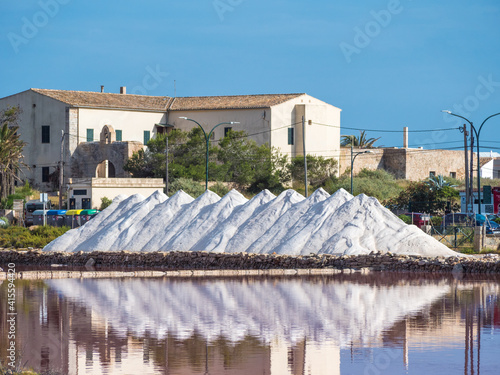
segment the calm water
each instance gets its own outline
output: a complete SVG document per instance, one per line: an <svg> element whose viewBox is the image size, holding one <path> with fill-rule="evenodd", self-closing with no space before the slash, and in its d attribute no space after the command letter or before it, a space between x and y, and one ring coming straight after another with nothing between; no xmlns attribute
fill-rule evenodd
<svg viewBox="0 0 500 375"><path fill-rule="evenodd" d="M16 281L17 335L16 339L17 359L34 370L66 374L308 374L500 374L500 279L483 277L456 279L452 277L428 277L403 274L386 275L341 275L325 277L289 278L153 279L132 279ZM6 364L8 344L7 286L5 281L0 287L0 313L1 317L0 360Z"/></svg>

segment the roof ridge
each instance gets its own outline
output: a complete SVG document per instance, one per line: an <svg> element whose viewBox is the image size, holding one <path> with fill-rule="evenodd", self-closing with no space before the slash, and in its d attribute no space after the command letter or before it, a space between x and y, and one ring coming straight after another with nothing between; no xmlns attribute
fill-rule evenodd
<svg viewBox="0 0 500 375"><path fill-rule="evenodd" d="M306 93L277 93L273 94L249 94L229 95L210 95L198 96L194 96L176 97L181 99L184 98L210 98L223 97L227 98L234 97L248 97L253 96L251 97L260 96L281 96L285 95L290 96L294 96L307 95Z"/></svg>
<svg viewBox="0 0 500 375"><path fill-rule="evenodd" d="M32 90L36 92L40 91L45 92L49 91L52 92L69 92L73 93L94 94L116 95L125 96L129 96L127 97L134 96L144 97L157 98L171 98L170 96L156 95L151 95L129 94L114 93L106 92L90 91L72 90L68 90L52 89L48 89L30 88L30 90Z"/></svg>

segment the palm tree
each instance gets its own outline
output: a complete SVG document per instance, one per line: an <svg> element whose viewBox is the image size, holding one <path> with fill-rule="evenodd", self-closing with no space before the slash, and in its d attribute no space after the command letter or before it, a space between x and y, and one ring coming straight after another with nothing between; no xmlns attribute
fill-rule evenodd
<svg viewBox="0 0 500 375"><path fill-rule="evenodd" d="M20 111L18 107L12 107L0 113L1 124L0 133L0 198L4 198L13 193L14 191L14 181L18 179L17 172L22 167L28 167L22 160L23 156L22 151L26 143L20 139L20 136L17 132L19 126L15 125Z"/></svg>
<svg viewBox="0 0 500 375"><path fill-rule="evenodd" d="M366 131L362 130L364 131L360 131L360 135L361 136L357 137L353 135L348 135L342 136L342 138L340 144L342 146L350 146L352 141L353 147L368 148L373 148L373 144L382 137L375 138L371 138L367 139L366 136Z"/></svg>

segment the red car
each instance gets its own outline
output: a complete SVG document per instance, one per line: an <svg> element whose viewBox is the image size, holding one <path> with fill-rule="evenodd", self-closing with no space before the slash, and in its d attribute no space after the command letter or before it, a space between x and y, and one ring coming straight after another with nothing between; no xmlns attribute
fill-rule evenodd
<svg viewBox="0 0 500 375"><path fill-rule="evenodd" d="M430 220L431 218L429 214L423 213L418 213L415 212L411 213L405 213L403 214L411 218L412 218L412 224L415 225L420 228L424 225L430 225Z"/></svg>

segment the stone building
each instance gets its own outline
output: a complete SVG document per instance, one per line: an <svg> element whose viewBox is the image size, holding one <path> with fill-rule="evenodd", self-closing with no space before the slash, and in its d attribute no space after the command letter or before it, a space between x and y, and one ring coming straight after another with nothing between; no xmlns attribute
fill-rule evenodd
<svg viewBox="0 0 500 375"><path fill-rule="evenodd" d="M461 179L465 179L465 159L463 151L441 150L432 150L405 148L378 148L364 149L354 148L354 152L372 151L370 153L358 155L355 160L354 167L354 174L358 173L365 168L373 170L382 169L390 173L397 179L407 179L411 181L418 181L433 176L441 175L445 177L449 177ZM340 175L350 169L351 151L349 147L341 148L340 155Z"/></svg>
<svg viewBox="0 0 500 375"><path fill-rule="evenodd" d="M229 129L237 131L244 130L259 144L267 143L289 156L301 155L303 150L302 117L307 125L305 141L307 153L326 156L338 155L340 139L340 109L306 94L239 95L235 96L188 97L147 96L126 94L126 87L120 87L120 93L90 92L38 89L31 89L0 99L0 111L15 105L21 109L19 125L21 137L27 144L24 151L25 161L31 168L22 172L21 177L28 180L36 187L46 190L51 190L50 180L58 182L58 167L62 158L64 165L64 185L71 178L114 177L128 177L122 168L128 157L147 143L150 138L171 128L189 130L197 126L194 122L180 118L185 117L196 121L208 132L215 126L220 124L214 132L214 139L222 139Z"/></svg>

